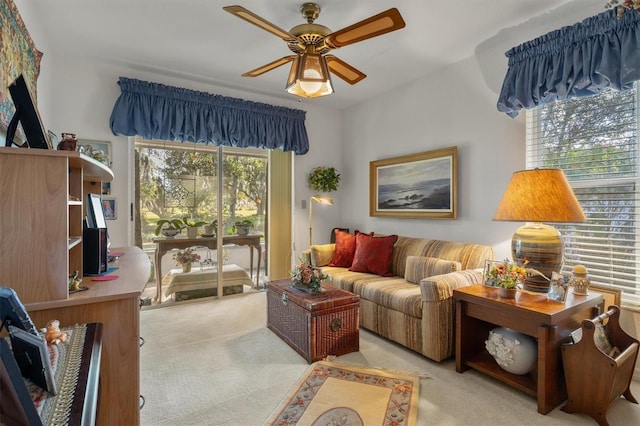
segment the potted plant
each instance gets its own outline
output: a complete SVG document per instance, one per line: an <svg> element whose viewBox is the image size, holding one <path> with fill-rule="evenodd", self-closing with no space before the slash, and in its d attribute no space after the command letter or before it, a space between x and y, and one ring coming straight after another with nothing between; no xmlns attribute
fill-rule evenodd
<svg viewBox="0 0 640 426"><path fill-rule="evenodd" d="M325 192L329 192L337 190L340 182L340 174L332 167L324 167L320 166L315 168L314 168L308 177L308 181L309 185L312 189Z"/></svg>
<svg viewBox="0 0 640 426"><path fill-rule="evenodd" d="M307 292L316 293L322 291L322 281L329 277L319 269L315 268L301 261L291 273L292 286Z"/></svg>
<svg viewBox="0 0 640 426"><path fill-rule="evenodd" d="M204 224L204 232L203 236L211 237L212 236L216 236L217 232L217 225L218 223L217 218L210 223Z"/></svg>
<svg viewBox="0 0 640 426"><path fill-rule="evenodd" d="M178 265L182 267L183 272L190 272L193 263L200 261L201 257L190 247L183 250L178 251L177 253L173 255L173 259L176 261L176 265Z"/></svg>
<svg viewBox="0 0 640 426"><path fill-rule="evenodd" d="M511 262L506 258L504 262L494 264L489 270L487 280L492 286L499 288L499 294L504 297L514 298L519 284L523 283L527 275L527 267L528 261L526 261L521 265Z"/></svg>
<svg viewBox="0 0 640 426"><path fill-rule="evenodd" d="M238 222L237 220L235 223L236 231L238 235L248 235L253 225L253 223L250 219L246 218Z"/></svg>
<svg viewBox="0 0 640 426"><path fill-rule="evenodd" d="M206 222L202 221L195 221L185 216L182 220L184 224L184 225L187 229L187 234L188 238L196 238L197 236L197 232L199 227L202 226L206 224Z"/></svg>
<svg viewBox="0 0 640 426"><path fill-rule="evenodd" d="M183 221L179 219L159 219L156 223L155 235L158 236L161 234L168 238L174 237L175 235L179 234L184 227Z"/></svg>

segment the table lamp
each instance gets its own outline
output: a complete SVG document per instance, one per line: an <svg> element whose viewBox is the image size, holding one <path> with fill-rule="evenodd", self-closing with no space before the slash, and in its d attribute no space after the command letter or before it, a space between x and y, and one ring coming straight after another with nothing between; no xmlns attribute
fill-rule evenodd
<svg viewBox="0 0 640 426"><path fill-rule="evenodd" d="M309 207L309 245L312 246L312 206L314 201L320 204L333 205L333 201L331 197L323 195L317 194L310 198Z"/></svg>
<svg viewBox="0 0 640 426"><path fill-rule="evenodd" d="M540 222L584 222L586 218L562 170L558 169L534 169L514 172L493 219L499 221L515 221L530 222L516 230L512 238L512 259L521 265L527 259L527 268L534 269L550 279L552 272L560 272L563 262L563 243L560 233L552 226ZM527 277L524 285L525 289L540 292L547 292L549 283L545 278L534 274Z"/></svg>

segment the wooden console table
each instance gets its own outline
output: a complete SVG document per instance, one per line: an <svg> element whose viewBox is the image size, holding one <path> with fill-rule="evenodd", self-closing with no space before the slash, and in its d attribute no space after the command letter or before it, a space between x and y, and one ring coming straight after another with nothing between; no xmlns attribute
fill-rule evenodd
<svg viewBox="0 0 640 426"><path fill-rule="evenodd" d="M136 425L140 422L140 297L151 274L149 257L138 247L126 247L124 248L112 248L112 252L122 252L117 261L109 263L109 267L118 268L111 273L119 278L111 281L92 281L92 277L83 277L82 285L89 289L71 294L68 299L24 304L27 310L37 328L43 328L48 321L54 319L59 320L62 327L70 325L96 322L102 324L102 352L100 372L100 397L97 425Z"/></svg>
<svg viewBox="0 0 640 426"><path fill-rule="evenodd" d="M2 395L0 402L0 424L57 425L93 425L96 421L98 398L99 373L102 347L102 325L98 323L90 323L62 329L70 334L67 342L59 343L56 348L59 352L51 359L56 361L55 374L58 392L55 396L32 384L28 385L27 381L21 375L12 353L5 341L0 343L6 345L2 349L2 365L0 369L3 385L0 391Z"/></svg>
<svg viewBox="0 0 640 426"><path fill-rule="evenodd" d="M561 345L569 341L571 332L581 327L581 320L595 317L602 308L603 299L601 294L590 293L586 296L574 295L571 288L565 304L547 299L546 294L518 293L515 299L505 299L498 297L497 290L479 285L473 285L454 289L453 296L456 301L456 371L461 373L469 368L473 368L533 396L537 397L538 412L542 414L548 413L567 399L567 394L561 360ZM498 326L506 327L537 339L538 351L537 364L528 375L516 375L503 370L486 350L484 343L488 337L489 331Z"/></svg>
<svg viewBox="0 0 640 426"><path fill-rule="evenodd" d="M156 287L156 301L161 304L162 298L161 290L162 278L162 258L170 249L182 249L195 246L203 246L213 250L217 249L217 237L199 237L194 238L180 237L165 238L165 237L154 238L153 240L156 245L155 255ZM223 237L223 244L233 244L250 247L250 276L253 280L253 248L258 252L258 260L256 276L256 288L259 288L259 280L262 249L260 242L262 236L257 235L227 235Z"/></svg>

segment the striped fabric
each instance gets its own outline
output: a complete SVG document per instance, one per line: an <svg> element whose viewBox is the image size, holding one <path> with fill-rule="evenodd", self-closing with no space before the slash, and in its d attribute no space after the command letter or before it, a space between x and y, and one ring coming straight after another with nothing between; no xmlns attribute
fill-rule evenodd
<svg viewBox="0 0 640 426"><path fill-rule="evenodd" d="M408 256L406 261L405 278L408 282L416 284L420 282L424 278L436 275L444 274L461 270L461 262L445 260L436 258L416 256Z"/></svg>
<svg viewBox="0 0 640 426"><path fill-rule="evenodd" d="M394 246L392 266L395 277L383 277L369 273L353 272L346 268L323 266L322 271L329 275L329 280L333 285L360 295L360 325L438 362L454 355L454 306L452 296L454 288L482 282L482 271L485 261L493 258L493 249L489 246L400 236ZM312 256L313 249L304 253L311 260Z"/></svg>

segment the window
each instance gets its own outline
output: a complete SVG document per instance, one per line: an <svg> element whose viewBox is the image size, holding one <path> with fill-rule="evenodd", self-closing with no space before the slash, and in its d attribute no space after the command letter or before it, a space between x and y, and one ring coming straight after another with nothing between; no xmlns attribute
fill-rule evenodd
<svg viewBox="0 0 640 426"><path fill-rule="evenodd" d="M141 239L144 248L152 248L156 221L160 218L189 218L193 221L203 221L211 224L214 220L222 220L225 234L235 233L235 223L248 218L252 223L253 227L252 233L264 234L265 226L267 190L267 176L269 152L265 150L222 148L223 174L223 211L219 218L217 201L218 191L217 165L218 161L218 148L211 145L162 141L147 141L136 138L136 147L139 157L139 173L140 193L139 206L141 225Z"/></svg>
<svg viewBox="0 0 640 426"><path fill-rule="evenodd" d="M640 211L638 203L638 92L636 88L623 92L608 90L597 96L571 99L552 103L534 108L527 113L527 168L561 168L570 182L587 218L586 223L572 224L553 224L563 235L565 249L564 272L570 272L574 265L581 264L587 267L592 282L622 290L623 305L640 309L640 238L638 226Z"/></svg>

